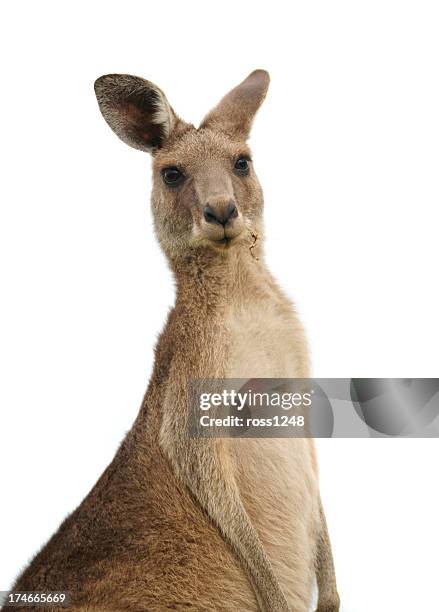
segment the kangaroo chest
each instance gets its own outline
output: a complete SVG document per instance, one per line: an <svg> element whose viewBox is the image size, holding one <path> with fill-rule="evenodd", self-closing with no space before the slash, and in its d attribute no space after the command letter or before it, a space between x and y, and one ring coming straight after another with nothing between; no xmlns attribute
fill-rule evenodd
<svg viewBox="0 0 439 612"><path fill-rule="evenodd" d="M302 342L297 333L297 324L293 312L288 310L280 301L269 295L254 301L250 297L243 301L231 304L227 313L226 321L229 337L228 371L227 375L231 378L287 378L297 376L301 376L299 358L302 348L297 346Z"/></svg>
<svg viewBox="0 0 439 612"><path fill-rule="evenodd" d="M309 554L309 538L313 528L317 505L317 479L313 468L311 441L306 439L283 439L264 438L260 439L232 439L228 441L235 468L235 477L243 503L262 541L287 597L293 583L292 576L300 571L298 560L300 556ZM245 303L231 305L227 322L229 333L230 351L228 361L228 378L284 378L306 376L307 372L303 363L306 352L301 329L293 312L275 298L269 296L253 302L247 299ZM303 575L302 580L307 589L310 576Z"/></svg>

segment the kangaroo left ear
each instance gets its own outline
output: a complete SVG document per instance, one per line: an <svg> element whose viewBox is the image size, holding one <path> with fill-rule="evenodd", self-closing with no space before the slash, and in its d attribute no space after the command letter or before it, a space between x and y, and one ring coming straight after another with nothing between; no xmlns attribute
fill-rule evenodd
<svg viewBox="0 0 439 612"><path fill-rule="evenodd" d="M200 127L207 127L228 133L230 136L239 138L244 140L248 138L253 120L256 113L265 98L268 88L270 80L268 72L264 70L255 70L241 83L229 92L209 114L205 118Z"/></svg>
<svg viewBox="0 0 439 612"><path fill-rule="evenodd" d="M94 86L100 109L106 121L119 138L132 147L145 151L152 152L163 144L180 120L169 104L163 92L154 84L139 77L123 74L108 74L97 79Z"/></svg>

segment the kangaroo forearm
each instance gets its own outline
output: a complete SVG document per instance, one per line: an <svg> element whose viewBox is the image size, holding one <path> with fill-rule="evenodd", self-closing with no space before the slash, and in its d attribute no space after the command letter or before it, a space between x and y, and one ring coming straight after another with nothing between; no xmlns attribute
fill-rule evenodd
<svg viewBox="0 0 439 612"><path fill-rule="evenodd" d="M223 528L224 536L231 544L240 558L250 577L262 610L267 611L288 611L289 609L286 599L257 533L251 523L240 501L235 505L236 519L233 523L226 524Z"/></svg>
<svg viewBox="0 0 439 612"><path fill-rule="evenodd" d="M325 514L320 500L320 531L317 543L316 570L316 575L319 593L318 602L318 612L338 612L340 601L337 590L335 572L331 546L329 536Z"/></svg>
<svg viewBox="0 0 439 612"><path fill-rule="evenodd" d="M187 407L169 399L164 409L161 437L161 446L170 460L175 472L188 488L216 525L239 557L251 580L261 607L264 612L287 612L289 607L257 533L242 503L235 481L226 441L219 439L188 438L187 427L184 421L187 416ZM178 397L186 397L185 393L179 393Z"/></svg>

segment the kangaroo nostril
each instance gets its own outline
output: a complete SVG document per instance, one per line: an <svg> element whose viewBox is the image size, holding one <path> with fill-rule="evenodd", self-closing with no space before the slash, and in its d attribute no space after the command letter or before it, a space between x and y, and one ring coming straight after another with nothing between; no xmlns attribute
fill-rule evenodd
<svg viewBox="0 0 439 612"><path fill-rule="evenodd" d="M227 208L226 215L226 222L232 218L236 218L238 214L238 210L235 204L235 202L231 201L228 206Z"/></svg>
<svg viewBox="0 0 439 612"><path fill-rule="evenodd" d="M208 205L204 208L203 214L206 221L206 222L211 223L217 223L222 224L215 211Z"/></svg>
<svg viewBox="0 0 439 612"><path fill-rule="evenodd" d="M229 220L234 218L238 215L238 211L236 206L234 202L230 201L226 208L222 207L214 208L207 204L203 211L204 219L209 223L216 223L225 226Z"/></svg>

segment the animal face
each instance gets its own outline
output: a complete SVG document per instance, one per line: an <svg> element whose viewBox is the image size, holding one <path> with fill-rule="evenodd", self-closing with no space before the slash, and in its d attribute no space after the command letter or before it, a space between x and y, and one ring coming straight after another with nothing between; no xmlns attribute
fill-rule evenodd
<svg viewBox="0 0 439 612"><path fill-rule="evenodd" d="M178 117L158 87L143 79L127 75L106 75L96 81L95 90L102 113L107 122L119 137L131 146L153 154L153 178L152 207L157 235L164 250L172 258L187 253L189 249L204 248L217 250L225 254L258 233L263 203L262 191L253 168L251 153L246 142L254 115L265 97L269 81L267 72L258 70L225 96L205 118L198 129Z"/></svg>

